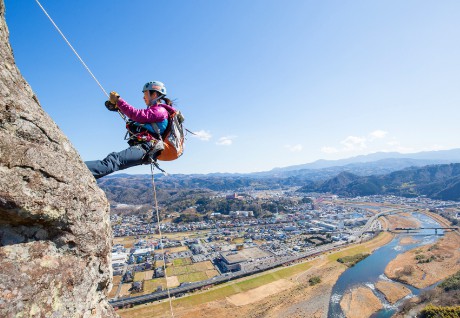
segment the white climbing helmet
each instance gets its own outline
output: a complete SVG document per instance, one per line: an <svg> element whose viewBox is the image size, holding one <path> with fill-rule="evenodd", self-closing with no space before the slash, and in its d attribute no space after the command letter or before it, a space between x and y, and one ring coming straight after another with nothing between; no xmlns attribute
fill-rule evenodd
<svg viewBox="0 0 460 318"><path fill-rule="evenodd" d="M142 93L143 92L151 90L156 91L164 96L167 94L166 88L164 84L162 82L158 81L153 81L146 83L143 87Z"/></svg>

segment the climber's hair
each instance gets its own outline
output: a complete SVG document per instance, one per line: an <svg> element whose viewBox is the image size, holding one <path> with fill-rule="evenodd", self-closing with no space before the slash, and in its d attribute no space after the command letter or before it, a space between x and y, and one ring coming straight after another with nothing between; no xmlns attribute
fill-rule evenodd
<svg viewBox="0 0 460 318"><path fill-rule="evenodd" d="M166 104L170 106L173 106L173 102L169 99L164 96L159 99L159 100L164 102ZM157 91L153 90L149 90L149 94L151 95L155 92L159 93Z"/></svg>

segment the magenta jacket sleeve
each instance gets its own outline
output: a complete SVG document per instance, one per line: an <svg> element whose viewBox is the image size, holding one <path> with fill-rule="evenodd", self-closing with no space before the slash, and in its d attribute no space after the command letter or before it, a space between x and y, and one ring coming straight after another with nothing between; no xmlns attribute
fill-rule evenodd
<svg viewBox="0 0 460 318"><path fill-rule="evenodd" d="M121 98L118 98L117 106L123 114L124 114L129 118L137 122L141 123L145 123L160 122L168 118L168 111L163 107L168 105L161 104L144 109L136 109Z"/></svg>

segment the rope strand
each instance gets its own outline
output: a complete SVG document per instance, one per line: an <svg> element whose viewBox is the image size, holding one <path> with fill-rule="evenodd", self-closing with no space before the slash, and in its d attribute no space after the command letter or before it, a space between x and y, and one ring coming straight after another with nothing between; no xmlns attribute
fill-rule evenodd
<svg viewBox="0 0 460 318"><path fill-rule="evenodd" d="M62 32L38 0L35 0L44 13L48 18L59 33L71 49L80 61L85 68L96 82L108 99L109 95L86 64L74 48L70 43ZM127 119L125 115L119 110L118 109L118 113L126 123Z"/></svg>
<svg viewBox="0 0 460 318"><path fill-rule="evenodd" d="M171 317L174 317L172 302L169 289L167 276L166 271L166 266L165 255L163 246L161 229L160 225L160 221L158 205L155 183L154 178L154 166L153 161L150 165L151 169L151 175L152 185L154 197L155 207L157 219L158 228L160 239L160 243L163 259L163 268L166 281L166 285L169 302L170 308ZM152 213L151 219L153 219L153 210Z"/></svg>
<svg viewBox="0 0 460 318"><path fill-rule="evenodd" d="M41 4L38 0L35 0L36 2L51 22L62 37L75 54L80 61L93 78L107 97L109 97L108 93L106 91L97 79L83 60L64 35L56 24Z"/></svg>

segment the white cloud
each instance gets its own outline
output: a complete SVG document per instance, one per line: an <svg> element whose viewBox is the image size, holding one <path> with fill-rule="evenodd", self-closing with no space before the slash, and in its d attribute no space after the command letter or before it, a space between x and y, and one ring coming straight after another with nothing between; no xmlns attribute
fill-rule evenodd
<svg viewBox="0 0 460 318"><path fill-rule="evenodd" d="M302 151L303 147L301 144L297 144L295 145L285 145L285 149L286 148L291 152L298 152Z"/></svg>
<svg viewBox="0 0 460 318"><path fill-rule="evenodd" d="M194 132L194 136L192 133L192 136L201 140L205 141L209 141L211 139L212 135L207 131L202 130Z"/></svg>
<svg viewBox="0 0 460 318"><path fill-rule="evenodd" d="M341 140L341 144L344 145L346 151L361 150L366 148L366 138L364 137L353 136L349 136L342 141Z"/></svg>
<svg viewBox="0 0 460 318"><path fill-rule="evenodd" d="M339 150L333 147L330 147L326 146L321 148L321 152L329 154L331 154L339 152Z"/></svg>
<svg viewBox="0 0 460 318"><path fill-rule="evenodd" d="M385 138L385 137L388 133L388 132L381 130L376 130L370 133L371 140L372 139L378 139Z"/></svg>
<svg viewBox="0 0 460 318"><path fill-rule="evenodd" d="M226 137L222 137L215 143L218 145L224 146L228 146L232 145L234 137L235 138L237 137L235 136L224 136Z"/></svg>
<svg viewBox="0 0 460 318"><path fill-rule="evenodd" d="M418 151L443 149L444 148L436 144L428 149L416 149L403 145L398 139L393 136L389 138L389 132L382 130L375 130L364 136L349 136L340 142L341 146L334 147L328 146L321 147L321 152L328 154L343 153L349 153L351 152L365 154L363 153L382 152L395 152L406 153Z"/></svg>
<svg viewBox="0 0 460 318"><path fill-rule="evenodd" d="M386 143L386 144L390 146L395 146L393 147L398 146L400 145L400 142L395 140L393 140Z"/></svg>

